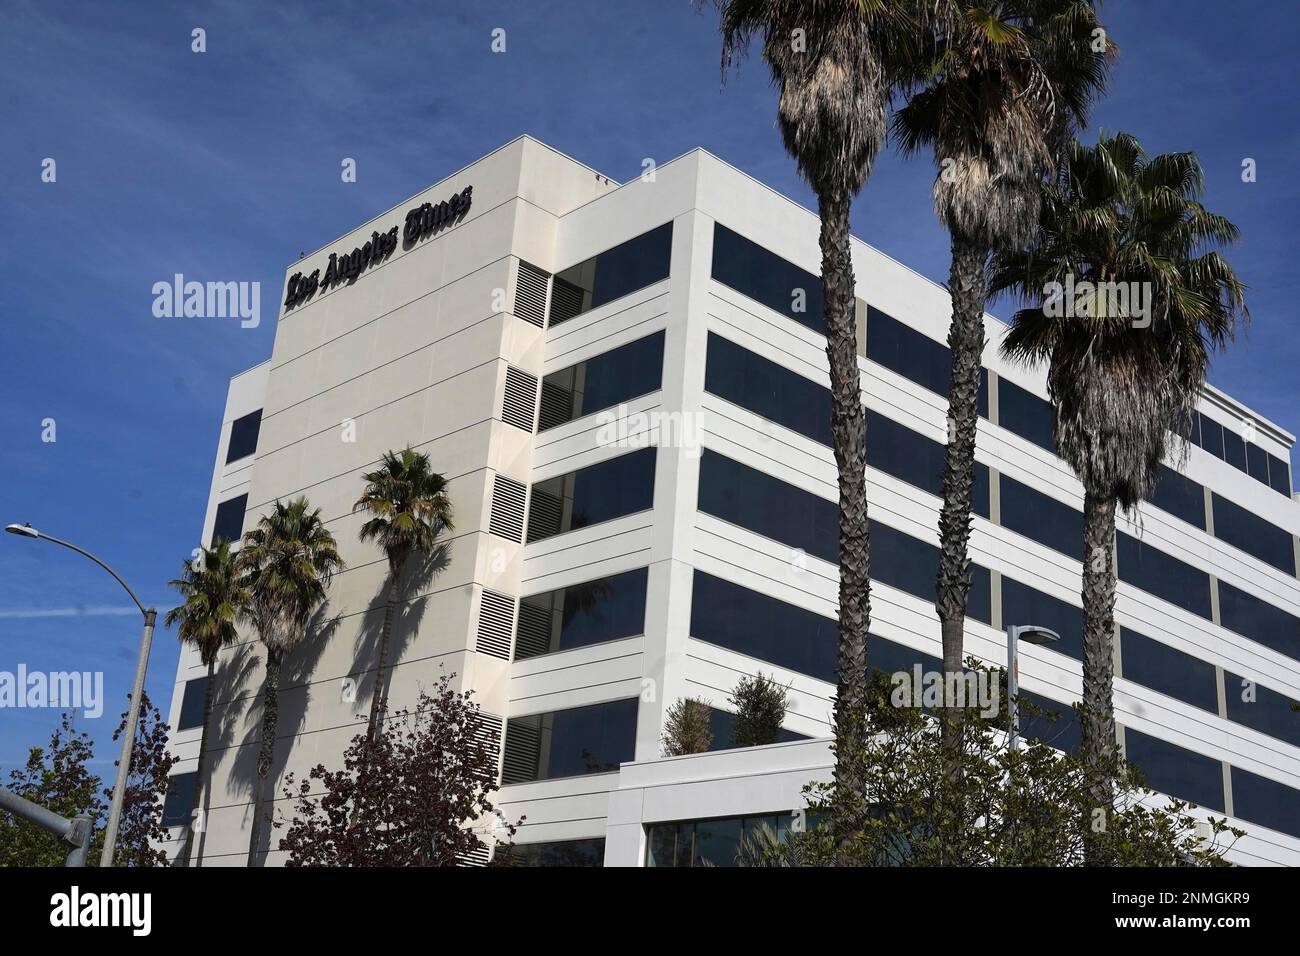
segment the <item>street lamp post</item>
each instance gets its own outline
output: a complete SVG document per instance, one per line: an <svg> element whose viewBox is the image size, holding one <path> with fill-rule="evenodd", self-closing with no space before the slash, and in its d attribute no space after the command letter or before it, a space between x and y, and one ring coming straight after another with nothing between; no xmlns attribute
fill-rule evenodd
<svg viewBox="0 0 1300 956"><path fill-rule="evenodd" d="M134 592L111 567L94 555L73 544L40 532L28 525L9 524L5 530L10 533L30 538L46 540L74 551L88 558L108 572L127 592L143 616L144 624L133 687L129 702L127 720L114 790L105 831L105 839L100 861L100 867L112 867L115 848L133 751L140 708L156 616L156 609L144 607Z"/></svg>
<svg viewBox="0 0 1300 956"><path fill-rule="evenodd" d="M1008 664L1008 706L1010 718L1009 737L1009 749L1014 750L1018 748L1019 740L1018 703L1018 646L1020 641L1038 645L1046 645L1058 642L1060 638L1059 634L1047 628L1033 625L1008 625L1006 628Z"/></svg>

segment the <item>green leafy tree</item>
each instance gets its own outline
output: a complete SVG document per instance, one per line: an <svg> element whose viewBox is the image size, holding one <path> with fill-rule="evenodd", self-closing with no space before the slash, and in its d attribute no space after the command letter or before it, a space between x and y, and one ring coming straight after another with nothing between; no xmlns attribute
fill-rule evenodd
<svg viewBox="0 0 1300 956"><path fill-rule="evenodd" d="M266 828L266 782L273 760L279 713L278 694L283 659L305 640L311 614L325 600L327 588L334 575L345 567L332 535L325 527L318 508L313 510L304 496L285 504L277 500L271 513L260 518L258 524L245 535L236 566L246 576L250 595L248 615L266 649L262 717L254 811L247 865L256 866L260 859L259 846Z"/></svg>
<svg viewBox="0 0 1300 956"><path fill-rule="evenodd" d="M737 683L728 699L735 710L731 734L732 743L738 747L765 745L776 742L780 734L788 705L788 689L760 673L753 677L743 676Z"/></svg>
<svg viewBox="0 0 1300 956"><path fill-rule="evenodd" d="M491 830L499 844L498 852L506 851L517 827L502 820L491 800L497 777L497 752L482 735L481 713L470 692L456 692L445 674L431 692L421 694L413 709L395 712L377 734L358 733L344 754L344 767L332 770L318 764L303 781L288 776L282 793L295 809L279 846L290 854L286 866L455 866L459 859L488 845L487 830Z"/></svg>
<svg viewBox="0 0 1300 956"><path fill-rule="evenodd" d="M893 132L906 155L931 147L939 170L932 190L935 213L950 233L952 318L948 337L952 366L949 393L948 431L939 524L940 560L935 602L941 623L944 671L957 674L962 668L965 619L971 581L969 546L981 362L985 338L986 267L994 250L1022 247L1038 224L1040 183L1055 168L1056 158L1074 128L1085 125L1091 102L1103 90L1113 48L1100 26L1092 0L941 0L927 4L925 80L894 117ZM955 748L960 725L948 721L949 743Z"/></svg>
<svg viewBox="0 0 1300 956"><path fill-rule="evenodd" d="M665 717L665 726L662 742L664 756L679 756L707 752L712 743L711 708L707 703L696 699L684 698L677 701L668 708Z"/></svg>
<svg viewBox="0 0 1300 956"><path fill-rule="evenodd" d="M32 747L24 766L10 771L7 789L66 818L87 812L94 828L88 860L92 866L98 862L103 845L103 827L113 789L104 787L103 780L87 768L94 761L93 742L88 733L77 730L72 713L64 712L46 747ZM114 860L114 866L167 866L168 857L164 847L168 834L162 823L163 806L174 761L167 748L168 727L146 694L142 698ZM0 813L0 866L63 867L69 848L48 831L6 813ZM116 744L124 730L127 713L123 713L112 739Z"/></svg>
<svg viewBox="0 0 1300 956"><path fill-rule="evenodd" d="M400 598L403 575L410 559L432 556L442 534L453 529L451 503L446 493L447 479L431 470L429 457L408 447L399 453L386 452L379 469L364 474L365 488L353 511L362 510L371 515L360 530L361 541L374 541L384 551L389 567L388 590L380 639L374 691L369 715L368 732L373 736L382 722L387 701L385 678L394 612Z"/></svg>
<svg viewBox="0 0 1300 956"><path fill-rule="evenodd" d="M1111 805L1098 812L1088 785L1087 767L1079 757L1057 751L1039 735L1009 749L1004 714L987 716L976 708L964 714L958 775L948 774L944 758L948 752L940 722L923 710L892 705L890 679L878 673L872 687L867 719L869 742L863 750L847 754L868 789L854 793L835 783L809 785L807 817L830 814L861 822L845 844L844 835L816 825L788 835L788 851L769 843L758 848L768 865L825 865L846 859L857 865L918 866L1081 866L1089 862L1087 847L1099 837L1108 845L1107 863L1117 866L1226 866L1223 855L1243 833L1218 818L1210 818L1208 840L1186 802L1167 803L1146 789L1139 772L1112 754L1110 769L1117 784ZM1019 700L1021 720L1050 720L1031 700ZM972 660L968 666L1005 685L1005 672L988 672ZM854 805L846 810L835 805L843 800Z"/></svg>
<svg viewBox="0 0 1300 956"><path fill-rule="evenodd" d="M865 464L865 429L857 357L856 304L850 240L850 202L867 180L886 132L888 106L895 89L919 67L918 29L910 16L916 5L908 0L717 0L722 38L724 70L745 55L754 39L761 40L762 55L778 91L778 123L784 145L819 200L822 292L832 403L832 432L839 491L839 646L834 717L837 737L856 738L861 722L852 718L863 706L867 675L867 640L870 612L869 543ZM850 768L837 760L835 773L844 783Z"/></svg>
<svg viewBox="0 0 1300 956"><path fill-rule="evenodd" d="M1148 158L1134 136L1120 132L1091 146L1074 143L1058 181L1044 188L1041 227L1025 250L1000 256L992 281L995 288L1011 290L1029 305L1016 313L1002 347L1005 355L1026 364L1047 363L1047 388L1055 410L1054 429L1059 454L1072 467L1084 487L1083 642L1083 752L1091 767L1095 806L1107 806L1110 784L1106 770L1116 739L1112 696L1115 581L1113 558L1117 505L1130 512L1153 491L1163 457L1186 455L1186 445L1170 433L1185 434L1203 387L1211 353L1225 346L1248 316L1242 284L1218 249L1237 240L1237 227L1202 206L1203 172L1194 153L1170 153ZM1074 299L1048 293L1075 288Z"/></svg>
<svg viewBox="0 0 1300 956"><path fill-rule="evenodd" d="M247 614L250 596L244 577L237 568L235 555L228 542L221 540L213 548L201 550L198 556L184 562L181 577L169 583L182 596L182 603L168 612L164 619L167 627L177 626L178 638L198 651L207 674L194 799L190 816L202 805L202 794L206 785L209 733L213 703L216 664L221 650L234 643L237 637L237 622ZM192 825L187 830L181 861L181 866L189 866L194 840L194 829Z"/></svg>

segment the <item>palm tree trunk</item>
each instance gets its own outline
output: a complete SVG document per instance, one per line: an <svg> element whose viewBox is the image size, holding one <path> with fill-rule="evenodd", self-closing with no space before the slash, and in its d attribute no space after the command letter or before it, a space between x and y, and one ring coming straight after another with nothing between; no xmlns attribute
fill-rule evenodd
<svg viewBox="0 0 1300 956"><path fill-rule="evenodd" d="M259 865L259 845L266 825L265 812L267 778L272 765L278 720L278 691L281 668L281 653L268 648L264 690L263 715L260 747L257 766L258 775L254 805L254 811L247 863L249 867Z"/></svg>
<svg viewBox="0 0 1300 956"><path fill-rule="evenodd" d="M215 664L214 660L208 663L203 715L203 721L197 767L195 793L190 815L190 821L187 828L181 866L189 868L195 839L194 821L196 812L202 805L207 757L208 736L213 703L213 683ZM203 825L206 829L206 820Z"/></svg>
<svg viewBox="0 0 1300 956"><path fill-rule="evenodd" d="M836 732L835 782L856 797L863 793L863 783L854 767L866 744L867 636L870 614L869 545L868 508L865 477L865 426L857 358L855 292L850 243L850 194L847 188L820 195L822 270L828 358L832 396L832 428L838 472L839 500L839 637L837 667L837 691L834 709Z"/></svg>
<svg viewBox="0 0 1300 956"><path fill-rule="evenodd" d="M1113 805L1113 792L1109 762L1113 758L1116 738L1112 696L1115 581L1113 554L1115 536L1116 504L1113 497L1086 491L1084 505L1084 554L1082 589L1083 613L1083 703L1081 742L1088 792L1093 808L1102 812L1102 821L1107 822ZM1085 822L1085 863L1091 865L1105 864L1105 832L1098 832L1091 819Z"/></svg>
<svg viewBox="0 0 1300 956"><path fill-rule="evenodd" d="M384 685L393 616L396 605L401 566L391 569L384 619L381 632L374 690L372 696L367 733L372 740L378 731L386 709L387 697Z"/></svg>
<svg viewBox="0 0 1300 956"><path fill-rule="evenodd" d="M948 437L942 481L942 503L939 521L940 559L937 582L936 607L941 623L944 672L956 675L963 670L964 646L964 624L971 582L969 548L981 361L985 338L983 320L985 297L984 266L988 251L982 245L953 236L949 286L952 303L952 316L948 340L951 356L951 376L949 394ZM961 719L948 692L953 685L945 680L945 716L943 724L943 742L950 761L950 775L956 775L957 755L961 742Z"/></svg>

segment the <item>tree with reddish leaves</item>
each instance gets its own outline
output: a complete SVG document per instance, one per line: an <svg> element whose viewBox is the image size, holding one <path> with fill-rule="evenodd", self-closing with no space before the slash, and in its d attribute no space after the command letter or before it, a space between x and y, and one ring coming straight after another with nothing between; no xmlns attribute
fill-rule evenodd
<svg viewBox="0 0 1300 956"><path fill-rule="evenodd" d="M114 866L167 866L169 861L165 844L169 835L162 823L163 805L168 789L170 771L176 760L167 749L169 726L163 721L161 712L151 702L147 694L142 692L141 705L114 855ZM117 744L125 730L127 715L124 711L112 739ZM111 802L113 790L109 787L103 790L105 800ZM97 833L98 845L102 846L102 833Z"/></svg>
<svg viewBox="0 0 1300 956"><path fill-rule="evenodd" d="M472 692L453 691L448 674L429 692L422 692L413 708L390 714L377 733L356 735L344 754L344 769L331 770L318 763L301 782L288 775L282 794L293 804L293 819L273 825L287 828L279 848L288 852L287 866L374 867L450 866L489 844L484 837L493 832L498 843L510 841L517 827L502 819L490 799L496 786L497 752L484 732L480 707L471 700Z"/></svg>

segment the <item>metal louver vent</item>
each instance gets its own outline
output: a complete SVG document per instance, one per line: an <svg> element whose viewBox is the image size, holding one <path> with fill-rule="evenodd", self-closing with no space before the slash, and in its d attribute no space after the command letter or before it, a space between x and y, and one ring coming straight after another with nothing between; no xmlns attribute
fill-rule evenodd
<svg viewBox="0 0 1300 956"><path fill-rule="evenodd" d="M541 752L542 731L540 722L528 719L514 721L507 727L504 750L501 781L503 785L536 780Z"/></svg>
<svg viewBox="0 0 1300 956"><path fill-rule="evenodd" d="M544 378L541 386L539 430L544 430L567 422L573 419L574 395L572 391Z"/></svg>
<svg viewBox="0 0 1300 956"><path fill-rule="evenodd" d="M521 483L502 475L495 475L489 527L490 532L518 543L522 543L526 494L526 487Z"/></svg>
<svg viewBox="0 0 1300 956"><path fill-rule="evenodd" d="M549 325L554 326L575 317L583 312L584 292L581 287L558 278L553 281L550 303Z"/></svg>
<svg viewBox="0 0 1300 956"><path fill-rule="evenodd" d="M502 415L502 420L531 434L534 428L537 400L538 380L535 376L508 365L505 382Z"/></svg>
<svg viewBox="0 0 1300 956"><path fill-rule="evenodd" d="M456 861L458 867L486 867L490 859L490 849L484 844L480 843L476 848L468 853L457 854Z"/></svg>
<svg viewBox="0 0 1300 956"><path fill-rule="evenodd" d="M500 716L479 710L475 712L473 721L475 726L473 732L474 739L485 747L493 757L492 764L492 778L488 783L496 785L497 767L501 753L503 732L505 724L504 718Z"/></svg>
<svg viewBox="0 0 1300 956"><path fill-rule="evenodd" d="M524 600L520 602L515 647L516 659L523 659L547 653L551 650L552 626L552 611L550 607Z"/></svg>
<svg viewBox="0 0 1300 956"><path fill-rule="evenodd" d="M564 500L559 496L534 488L533 501L528 522L528 541L544 539L560 533L563 529Z"/></svg>
<svg viewBox="0 0 1300 956"><path fill-rule="evenodd" d="M475 651L509 661L511 645L511 634L513 629L514 599L492 591L484 590L481 597L479 619Z"/></svg>
<svg viewBox="0 0 1300 956"><path fill-rule="evenodd" d="M515 315L541 329L545 326L547 295L550 274L527 262L520 260L518 265L515 304Z"/></svg>

